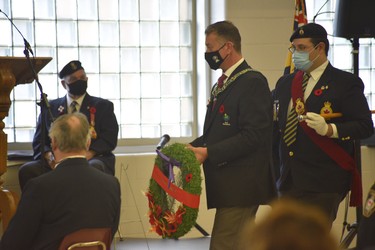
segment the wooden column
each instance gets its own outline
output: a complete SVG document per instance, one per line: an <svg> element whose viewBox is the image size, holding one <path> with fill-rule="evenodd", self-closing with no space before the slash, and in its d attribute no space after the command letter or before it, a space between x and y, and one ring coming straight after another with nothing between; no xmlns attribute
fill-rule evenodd
<svg viewBox="0 0 375 250"><path fill-rule="evenodd" d="M8 114L11 103L10 97L10 93L15 85L16 79L13 73L11 68L6 64L0 64L0 218L2 222L4 232L7 227L10 220L15 213L18 201L18 197L13 193L3 188L3 184L2 175L6 172L7 168L7 136L3 130L5 126L3 120Z"/></svg>
<svg viewBox="0 0 375 250"><path fill-rule="evenodd" d="M7 227L10 220L15 213L19 198L15 193L14 193L3 188L4 181L2 179L3 174L7 171L7 157L8 153L7 146L7 136L3 130L5 126L3 120L8 114L11 103L10 97L10 93L16 84L24 84L33 82L36 77L36 74L48 63L53 59L50 57L32 57L30 60L24 57L0 57L0 221L2 222L4 231ZM30 66L34 69L32 71Z"/></svg>

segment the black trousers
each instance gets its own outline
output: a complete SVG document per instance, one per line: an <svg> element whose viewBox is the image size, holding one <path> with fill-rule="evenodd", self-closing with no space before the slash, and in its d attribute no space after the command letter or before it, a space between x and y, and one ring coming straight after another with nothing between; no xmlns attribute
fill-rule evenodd
<svg viewBox="0 0 375 250"><path fill-rule="evenodd" d="M336 218L339 206L341 202L346 196L347 192L341 193L319 192L313 192L300 189L294 186L291 176L288 176L286 183L280 191L279 189L279 196L294 199L303 203L314 206L318 208L324 212L328 217L332 224Z"/></svg>

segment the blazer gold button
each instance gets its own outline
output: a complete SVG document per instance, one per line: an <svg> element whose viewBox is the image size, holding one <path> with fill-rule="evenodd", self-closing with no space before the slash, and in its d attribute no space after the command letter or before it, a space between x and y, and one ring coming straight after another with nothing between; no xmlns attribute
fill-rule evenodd
<svg viewBox="0 0 375 250"><path fill-rule="evenodd" d="M292 152L291 150L289 153L289 157L290 155L292 157L294 154L293 150Z"/></svg>

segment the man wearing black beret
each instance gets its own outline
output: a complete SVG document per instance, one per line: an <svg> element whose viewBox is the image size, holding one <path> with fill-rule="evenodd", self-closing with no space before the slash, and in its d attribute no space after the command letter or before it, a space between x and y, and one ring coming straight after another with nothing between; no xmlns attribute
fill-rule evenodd
<svg viewBox="0 0 375 250"><path fill-rule="evenodd" d="M115 171L115 157L112 152L117 145L118 129L118 125L114 110L113 103L107 100L101 98L90 96L86 91L88 78L80 61L70 61L59 73L62 86L67 90L67 94L63 97L50 101L50 105L52 116L56 119L57 117L67 113L78 112L85 114L90 124L91 144L86 156L90 166L109 174L114 175ZM24 164L19 171L19 181L21 189L26 185L27 181L54 169L56 163L51 148L51 142L48 136L48 132L52 121L46 111L43 117L39 116L35 135L33 141L34 161ZM46 127L44 134L42 134L42 122L44 122ZM44 145L41 145L41 139L44 135ZM45 155L40 155L43 150Z"/></svg>
<svg viewBox="0 0 375 250"><path fill-rule="evenodd" d="M292 45L289 49L292 53L293 62L297 70L292 74L281 77L278 81L274 90L275 124L274 138L277 145L274 155L274 164L280 168L280 176L277 182L278 189L281 196L288 196L320 207L329 217L332 223L335 219L339 205L350 189L351 197L350 202L352 206L361 206L362 190L360 176L355 165L353 140L366 138L373 134L373 124L368 104L363 92L364 85L361 79L353 74L333 67L327 59L329 44L326 30L320 25L313 23L309 23L297 29L290 38Z"/></svg>

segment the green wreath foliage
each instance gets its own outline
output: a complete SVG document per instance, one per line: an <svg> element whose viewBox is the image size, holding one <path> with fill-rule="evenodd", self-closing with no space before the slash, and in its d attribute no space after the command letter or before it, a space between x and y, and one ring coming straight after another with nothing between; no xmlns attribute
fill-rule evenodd
<svg viewBox="0 0 375 250"><path fill-rule="evenodd" d="M146 194L149 205L149 210L148 214L150 223L152 227L151 230L162 236L164 238L171 238L176 239L186 234L195 224L198 214L198 208L192 208L182 204L166 193L153 178L151 178L149 184L148 190ZM202 190L201 183L202 181L200 165L192 151L187 149L185 144L178 143L174 143L162 149L161 152L168 157L178 161L181 165L178 172L175 176L175 182L174 184L190 194L200 195ZM155 160L155 164L168 178L168 166L162 158L157 156ZM177 166L172 168L176 170Z"/></svg>

